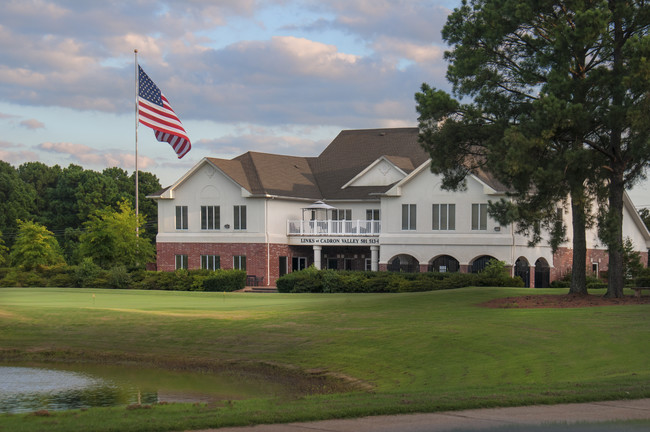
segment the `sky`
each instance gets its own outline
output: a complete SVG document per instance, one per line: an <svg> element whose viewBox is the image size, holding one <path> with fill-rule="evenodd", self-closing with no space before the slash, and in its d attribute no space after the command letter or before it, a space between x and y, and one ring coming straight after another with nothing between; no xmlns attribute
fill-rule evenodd
<svg viewBox="0 0 650 432"><path fill-rule="evenodd" d="M73 164L98 171L116 165L131 173L135 166L135 65L137 61L166 96L192 141L192 151L179 161L169 144L157 142L150 128L137 127L138 169L156 174L164 187L170 185L204 157L232 158L247 151L254 151L301 156L317 156L342 130L418 126L414 96L423 82L450 92L445 75L447 67L441 30L449 13L460 4L458 0L33 0L1 0L0 13L0 159L17 166L31 160L64 167ZM650 206L650 182L645 182L629 192L636 206Z"/></svg>

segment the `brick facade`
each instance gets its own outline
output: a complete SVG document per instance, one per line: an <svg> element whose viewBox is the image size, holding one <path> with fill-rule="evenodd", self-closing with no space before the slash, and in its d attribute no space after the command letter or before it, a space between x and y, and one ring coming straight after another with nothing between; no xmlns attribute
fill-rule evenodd
<svg viewBox="0 0 650 432"><path fill-rule="evenodd" d="M233 269L233 256L246 256L247 275L254 275L261 279L263 285L274 286L282 271L290 272L294 271L293 257L305 258L304 263L307 267L313 264L313 248L306 246L292 246L284 244L273 244L267 245L263 243L157 243L157 271L175 271L175 255L188 255L188 269L201 269L200 255L216 255L220 257L220 268L225 269ZM339 269L343 269L345 259L351 259L353 270L363 270L365 266L365 258L370 256L370 250L357 249L352 252L343 248L323 249L322 267L327 269L327 259L335 259ZM554 262L551 264L549 282L565 277L572 270L572 248L559 248L554 255ZM587 273L597 269L601 277L608 269L608 255L606 250L590 249L587 252ZM535 266L530 265L530 287L535 287ZM471 272L471 266L461 264L459 271L464 273ZM641 252L641 260L645 266L648 262L648 252ZM428 272L428 264L419 264L419 272ZM387 264L379 264L378 271L387 271ZM287 268L281 270L281 264Z"/></svg>
<svg viewBox="0 0 650 432"><path fill-rule="evenodd" d="M220 257L220 269L233 269L233 256L246 256L246 270L248 275L254 275L259 278L263 278L262 285L274 285L280 273L279 262L281 256L287 256L290 264L290 246L282 244L272 244L268 245L261 243L157 243L157 250L158 257L157 262L159 271L174 271L176 266L175 255L188 255L188 269L201 269L201 255L216 255ZM267 273L267 263L269 264Z"/></svg>

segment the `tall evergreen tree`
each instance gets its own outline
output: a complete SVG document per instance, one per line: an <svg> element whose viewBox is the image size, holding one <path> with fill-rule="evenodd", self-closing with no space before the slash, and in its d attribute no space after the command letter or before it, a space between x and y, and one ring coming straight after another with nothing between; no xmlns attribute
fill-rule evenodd
<svg viewBox="0 0 650 432"><path fill-rule="evenodd" d="M585 279L586 247L585 230L591 220L592 201L606 180L611 184L607 156L596 143L614 135L612 125L605 121L611 108L611 81L603 82L603 74L611 77L613 59L605 48L613 25L612 2L594 1L552 1L476 0L464 3L451 14L442 35L453 47L445 56L450 62L448 75L457 96L472 98L471 102L461 103L450 96L425 84L416 96L420 116L421 140L432 156L432 171L444 174L444 187L460 188L468 171L487 168L512 189L512 201L491 205L491 213L502 222L517 222L523 232L531 234L533 241L540 239L541 230L545 228L553 233L553 246L557 246L564 233L555 204L569 196L573 215L573 270L571 292L586 293ZM636 153L637 172L641 174L647 163L647 155ZM637 10L639 19L643 21L645 15ZM633 74L639 75L640 65Z"/></svg>

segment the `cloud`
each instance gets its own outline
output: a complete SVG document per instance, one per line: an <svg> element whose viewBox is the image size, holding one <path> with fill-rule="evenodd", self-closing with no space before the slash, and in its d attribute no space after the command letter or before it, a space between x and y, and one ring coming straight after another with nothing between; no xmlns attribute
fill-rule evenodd
<svg viewBox="0 0 650 432"><path fill-rule="evenodd" d="M27 119L29 120L24 120L20 122L20 125L26 128L31 130L38 129L44 129L45 127L44 123L41 122L35 119Z"/></svg>
<svg viewBox="0 0 650 432"><path fill-rule="evenodd" d="M69 160L80 163L85 166L90 165L90 166L103 168L117 166L126 169L135 169L134 155L117 149L106 149L98 150L85 145L67 142L43 142L38 147L39 149L62 156L67 156ZM138 169L142 170L159 165L154 159L140 155L138 159Z"/></svg>
<svg viewBox="0 0 650 432"><path fill-rule="evenodd" d="M401 0L334 0L327 2L313 2L315 8L333 13L333 18L327 19L321 19L314 23L314 30L325 27L341 30L370 41L381 35L389 35L396 39L403 39L424 44L442 43L441 29L451 11L436 1L427 0L423 1Z"/></svg>
<svg viewBox="0 0 650 432"><path fill-rule="evenodd" d="M241 134L239 135L229 135L217 139L207 140L199 140L194 144L195 148L205 150L212 154L217 154L225 158L231 158L247 151L253 151L266 153L283 154L298 156L314 156L323 148L324 144L322 141L287 135L283 136L277 136L262 134Z"/></svg>
<svg viewBox="0 0 650 432"><path fill-rule="evenodd" d="M133 49L138 47L140 62L171 102L182 121L205 120L227 123L330 125L346 128L377 127L389 124L416 124L413 95L425 81L444 89L445 83L439 33L448 11L431 2L339 0L324 2L278 0L259 5L255 0L214 2L207 0L183 1L179 0L127 2L72 2L36 0L29 2L10 2L0 7L5 25L0 26L0 100L21 105L58 106L75 109L124 114L131 112L133 93ZM314 32L326 27L363 41L371 51L361 54L347 51L335 42L328 43L303 36L277 34L261 40L252 39L221 45L210 32L239 16L241 27L258 26L260 11L285 6L310 6L321 18L303 27Z"/></svg>
<svg viewBox="0 0 650 432"><path fill-rule="evenodd" d="M23 145L13 143L6 141L0 141L0 160L14 164L18 164L26 161L35 160L39 160L38 154L30 150L25 150Z"/></svg>
<svg viewBox="0 0 650 432"><path fill-rule="evenodd" d="M20 116L12 115L13 114L0 113L0 119L13 119L18 117Z"/></svg>

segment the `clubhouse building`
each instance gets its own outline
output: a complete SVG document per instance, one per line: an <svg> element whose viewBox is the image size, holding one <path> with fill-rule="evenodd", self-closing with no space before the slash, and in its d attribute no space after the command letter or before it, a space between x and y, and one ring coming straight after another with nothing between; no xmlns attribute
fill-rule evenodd
<svg viewBox="0 0 650 432"><path fill-rule="evenodd" d="M502 226L488 216L487 203L506 196L504 186L486 172L477 172L469 176L465 192L451 192L440 189L441 178L431 173L429 156L418 143L418 128L343 130L318 157L299 157L253 152L247 152L233 159L204 158L172 185L150 196L158 202L157 270L237 268L246 270L249 284L273 286L279 276L313 265L323 269L422 272L479 272L491 258L503 261L530 287L545 287L571 270L571 209L567 203L557 203L568 228L568 240L554 254L546 241L530 248L527 238L517 234L513 226ZM650 234L626 194L622 235L630 238L647 264ZM594 229L587 232L587 269L597 274L607 270L608 256Z"/></svg>

